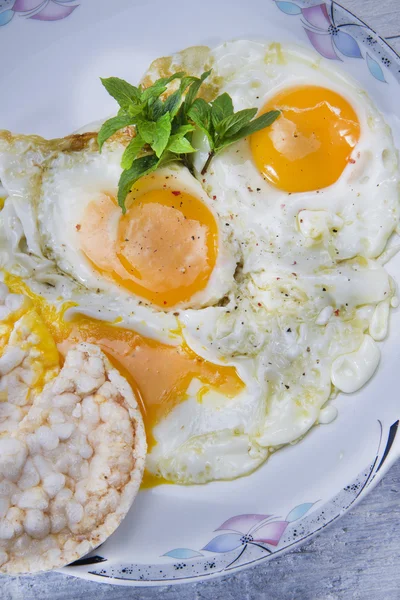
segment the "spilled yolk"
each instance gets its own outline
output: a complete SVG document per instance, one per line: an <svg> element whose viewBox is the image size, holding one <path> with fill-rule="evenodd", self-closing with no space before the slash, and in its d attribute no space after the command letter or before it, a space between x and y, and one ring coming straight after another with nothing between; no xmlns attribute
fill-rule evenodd
<svg viewBox="0 0 400 600"><path fill-rule="evenodd" d="M34 377L30 385L36 393L40 393L46 383L58 374L60 364L59 355L56 344L45 323L35 309L29 311L21 318L14 343L17 342L18 347L30 354L30 364ZM23 333L30 330L31 334L27 339Z"/></svg>
<svg viewBox="0 0 400 600"><path fill-rule="evenodd" d="M205 288L216 262L218 239L218 229L214 216L201 200L183 191L162 187L145 191L132 201L124 217L112 196L105 194L99 199L89 203L78 229L81 249L98 272L132 292L163 308L167 308L188 300L197 292Z"/></svg>
<svg viewBox="0 0 400 600"><path fill-rule="evenodd" d="M61 344L60 349L64 353L68 345L82 341L99 345L122 375L126 377L142 404L144 419L150 445L152 441L151 429L178 404L187 398L186 391L192 379L197 378L203 382L205 386L215 388L228 396L234 397L244 386L236 373L236 368L215 365L199 357L186 346L170 346L142 336L135 332L85 317L79 317L74 321L67 345Z"/></svg>
<svg viewBox="0 0 400 600"><path fill-rule="evenodd" d="M185 345L179 346L170 346L145 337L133 331L87 317L78 316L68 323L63 317L65 306L60 313L42 297L35 294L18 278L7 274L5 282L13 292L26 294L31 299L36 310L50 331L61 353L65 355L71 345L82 341L98 345L106 354L114 365L130 383L140 403L145 424L149 446L154 442L152 435L153 428L161 420L178 404L186 399L186 391L192 379L197 378L208 388L214 388L230 397L235 396L245 387L234 367L215 365L198 356Z"/></svg>
<svg viewBox="0 0 400 600"><path fill-rule="evenodd" d="M19 309L13 312L0 323L0 356L6 349L8 344L19 348L28 354L30 377L29 387L36 393L40 393L46 383L58 374L59 368L59 355L56 344L48 328L33 304L25 297L25 301ZM1 401L7 398L0 398Z"/></svg>
<svg viewBox="0 0 400 600"><path fill-rule="evenodd" d="M263 108L261 114L273 109L280 109L282 114L271 126L252 135L250 141L253 158L257 167L266 180L280 189L289 192L302 192L315 190L329 186L338 179L351 158L351 154L359 139L360 127L356 113L350 104L339 94L331 90L317 86L302 86L284 90L269 100Z"/></svg>

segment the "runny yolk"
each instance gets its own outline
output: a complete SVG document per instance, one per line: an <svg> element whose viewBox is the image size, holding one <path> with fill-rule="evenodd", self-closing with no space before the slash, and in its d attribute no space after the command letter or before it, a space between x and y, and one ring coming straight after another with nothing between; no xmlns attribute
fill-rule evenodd
<svg viewBox="0 0 400 600"><path fill-rule="evenodd" d="M209 386L230 397L234 397L244 387L234 367L216 365L202 359L186 346L170 346L144 337L133 331L119 328L103 322L80 316L73 324L73 328L66 344L61 344L60 349L64 352L70 344L82 341L99 345L122 374L128 380L142 404L144 420L149 444L152 444L152 428L177 405L186 398L186 391L193 378L198 378L205 386Z"/></svg>
<svg viewBox="0 0 400 600"><path fill-rule="evenodd" d="M61 354L65 355L71 345L82 341L99 345L122 375L129 381L140 403L145 424L149 447L154 443L152 432L155 425L167 415L172 409L186 398L186 391L192 379L197 378L203 383L205 388L214 388L229 397L235 396L245 387L234 367L217 365L209 362L198 356L185 345L171 346L145 337L133 331L87 317L77 316L70 322L64 320L62 312L57 313L52 305L29 289L19 278L7 274L5 281L13 293L24 293L31 299L36 310L41 317L54 339Z"/></svg>
<svg viewBox="0 0 400 600"><path fill-rule="evenodd" d="M103 275L136 294L163 308L167 308L189 299L197 292L205 288L216 262L218 239L217 224L213 215L201 200L183 191L161 187L146 191L133 200L124 217L114 198L106 194L89 204L79 225L80 247L95 268Z"/></svg>
<svg viewBox="0 0 400 600"><path fill-rule="evenodd" d="M261 174L272 184L282 190L289 192L304 192L324 188L337 181L350 159L352 151L358 142L360 134L360 125L354 109L342 96L331 90L317 86L301 86L284 90L271 98L263 108L261 114L273 109L280 109L282 114L270 127L253 134L250 141L253 158Z"/></svg>

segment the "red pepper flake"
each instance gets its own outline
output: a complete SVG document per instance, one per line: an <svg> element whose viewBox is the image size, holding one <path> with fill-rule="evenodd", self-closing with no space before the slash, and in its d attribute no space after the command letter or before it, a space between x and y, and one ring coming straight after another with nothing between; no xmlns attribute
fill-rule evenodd
<svg viewBox="0 0 400 600"><path fill-rule="evenodd" d="M280 280L280 277L277 277L276 280Z"/></svg>
<svg viewBox="0 0 400 600"><path fill-rule="evenodd" d="M335 316L339 316L340 312L339 308L338 310L337 308L334 312Z"/></svg>
<svg viewBox="0 0 400 600"><path fill-rule="evenodd" d="M216 200L217 198L217 196L215 195L213 195L213 200Z"/></svg>
<svg viewBox="0 0 400 600"><path fill-rule="evenodd" d="M167 303L167 301L163 301L163 304L166 305Z"/></svg>
<svg viewBox="0 0 400 600"><path fill-rule="evenodd" d="M76 230L79 231L81 230L81 225L79 224L76 225Z"/></svg>
<svg viewBox="0 0 400 600"><path fill-rule="evenodd" d="M296 265L297 263L297 261L295 261L294 260L293 265Z"/></svg>
<svg viewBox="0 0 400 600"><path fill-rule="evenodd" d="M356 163L355 159L351 158L349 158L349 163L354 164Z"/></svg>
<svg viewBox="0 0 400 600"><path fill-rule="evenodd" d="M260 307L263 305L259 302L258 301L258 306Z"/></svg>
<svg viewBox="0 0 400 600"><path fill-rule="evenodd" d="M174 196L178 196L182 194L180 193L182 192L173 190L172 193Z"/></svg>
<svg viewBox="0 0 400 600"><path fill-rule="evenodd" d="M286 205L284 204L282 204L280 205L281 209L285 208Z"/></svg>

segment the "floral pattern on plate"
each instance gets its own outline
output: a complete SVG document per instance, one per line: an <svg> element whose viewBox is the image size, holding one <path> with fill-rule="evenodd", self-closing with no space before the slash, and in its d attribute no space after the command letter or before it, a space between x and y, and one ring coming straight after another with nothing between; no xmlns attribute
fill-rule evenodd
<svg viewBox="0 0 400 600"><path fill-rule="evenodd" d="M95 580L99 578L126 582L160 584L181 580L191 580L217 574L222 574L269 559L290 549L309 538L334 521L364 495L375 479L390 454L398 432L399 421L395 421L385 435L381 421L379 424L379 438L378 447L371 463L350 483L335 496L326 501L306 502L298 505L290 511L284 519L270 514L242 514L229 518L216 528L214 532L222 532L212 538L200 551L185 547L175 548L164 553L161 559L174 559L174 564L162 563L152 565L125 563L116 563L108 558L102 547L66 568L64 572L77 575L76 568L89 569L85 572ZM103 563L102 568L96 569L92 567L99 563Z"/></svg>
<svg viewBox="0 0 400 600"><path fill-rule="evenodd" d="M302 3L283 0L274 0L277 8L287 15L300 17L305 32L314 49L323 57L332 60L341 60L345 57L355 59L365 59L370 73L379 81L386 83L385 76L381 65L367 52L363 55L358 42L353 35L349 33L348 29L364 27L362 23L349 22L337 23L335 15L335 2L325 3L310 6L306 3ZM383 58L382 63L387 66L388 59Z"/></svg>
<svg viewBox="0 0 400 600"><path fill-rule="evenodd" d="M289 524L301 519L316 503L304 503L291 510L284 520L265 514L245 514L236 516L227 520L215 530L225 532L213 538L201 551L216 553L224 553L240 549L239 553L228 566L233 565L245 552L248 547L254 545L268 553L272 553L270 546L277 547ZM204 555L200 552L185 548L176 548L162 555L180 559L192 558Z"/></svg>
<svg viewBox="0 0 400 600"><path fill-rule="evenodd" d="M74 0L5 0L0 3L0 26L4 26L11 22L15 15L31 19L43 21L57 21L68 17L80 5Z"/></svg>

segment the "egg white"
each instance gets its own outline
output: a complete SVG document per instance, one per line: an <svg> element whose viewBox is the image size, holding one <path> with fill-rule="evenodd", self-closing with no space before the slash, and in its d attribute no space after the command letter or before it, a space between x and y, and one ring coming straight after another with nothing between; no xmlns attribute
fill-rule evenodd
<svg viewBox="0 0 400 600"><path fill-rule="evenodd" d="M31 284L57 302L59 297L77 300L77 311L109 321L122 316L121 325L175 345L183 339L196 354L216 364L235 366L245 388L233 399L193 378L184 399L153 428L155 443L146 459L149 472L179 483L198 483L241 476L254 470L278 447L299 440L316 422L330 422L336 411L327 403L340 391L351 394L367 382L378 367L380 356L378 343L387 335L390 306L395 303L395 286L383 266L380 256L399 221L398 163L389 127L363 91L340 71L315 54L299 48L237 40L210 51L204 48L177 55L169 64L178 66L194 64L196 73L213 66L212 87L230 93L236 110L255 106L261 108L279 89L304 83L325 86L342 94L356 110L362 134L353 154L355 162L348 165L336 184L317 192L288 195L266 183L253 163L248 141L244 139L215 157L206 175L199 176L209 149L201 135L194 141L199 148L195 158L198 183L178 166L170 172L209 207L219 222L219 260L206 288L172 314L143 304L96 273L80 253L76 230L85 204L105 188L115 194L120 171L121 143L107 144L101 155L90 146L75 154L30 138L0 139L0 177L10 197L0 215L0 265L27 278ZM149 74L153 79L159 76L154 62Z"/></svg>

